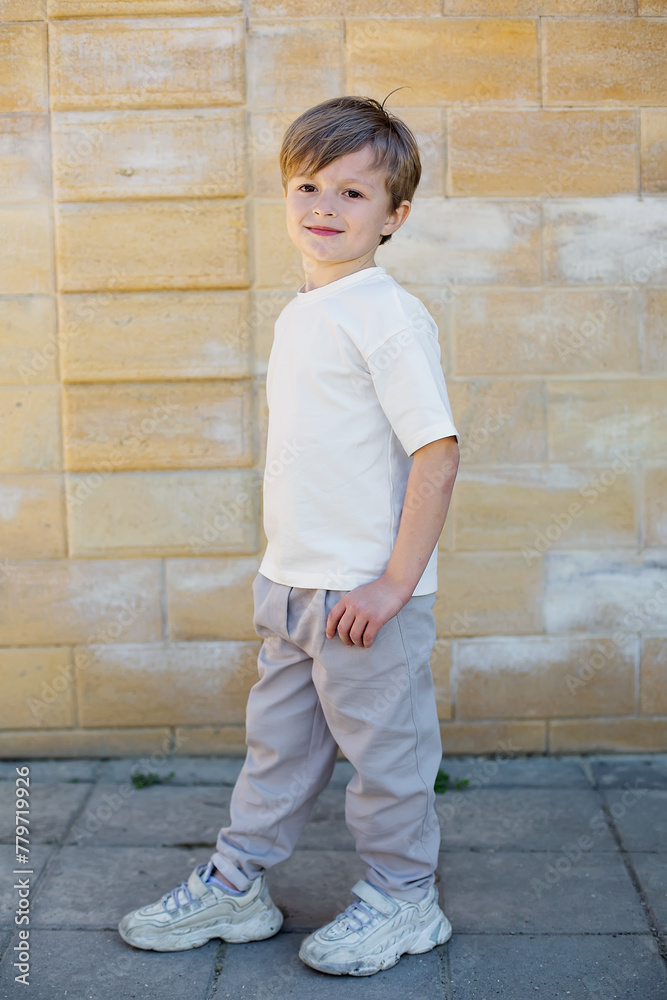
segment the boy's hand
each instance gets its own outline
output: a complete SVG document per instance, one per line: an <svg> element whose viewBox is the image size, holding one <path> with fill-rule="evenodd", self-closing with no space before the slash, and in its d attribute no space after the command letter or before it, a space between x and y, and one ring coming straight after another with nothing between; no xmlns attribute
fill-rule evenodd
<svg viewBox="0 0 667 1000"><path fill-rule="evenodd" d="M406 596L404 588L382 576L370 583L355 588L347 593L335 604L327 618L326 634L327 638L333 638L337 631L343 643L348 646L355 645L366 648L371 646L381 627L402 609L411 597L410 593Z"/></svg>

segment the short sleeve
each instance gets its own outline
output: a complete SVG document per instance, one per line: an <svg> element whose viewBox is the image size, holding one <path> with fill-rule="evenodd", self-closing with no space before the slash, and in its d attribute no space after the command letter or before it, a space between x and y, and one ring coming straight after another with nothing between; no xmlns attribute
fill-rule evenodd
<svg viewBox="0 0 667 1000"><path fill-rule="evenodd" d="M440 348L436 337L423 328L421 323L397 332L366 358L379 402L397 437L408 455L432 441L454 435L459 443L459 435L454 423L444 376L440 361Z"/></svg>

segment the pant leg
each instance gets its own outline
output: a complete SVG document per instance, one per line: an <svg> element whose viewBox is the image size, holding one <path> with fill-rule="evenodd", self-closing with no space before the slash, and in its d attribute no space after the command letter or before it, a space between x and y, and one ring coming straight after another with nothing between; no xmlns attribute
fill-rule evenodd
<svg viewBox="0 0 667 1000"><path fill-rule="evenodd" d="M367 862L366 879L379 888L413 902L424 898L435 879L441 831L435 809L434 783L443 754L429 657L435 640L434 593L413 598L381 628L371 647L346 646L337 634L329 640L324 634L327 615L340 598L340 591L323 591L312 609L320 608L319 621L312 620L313 632L309 637L299 636L300 643L313 657L313 679L329 729L356 772L346 788L346 822L354 837L358 854Z"/></svg>
<svg viewBox="0 0 667 1000"><path fill-rule="evenodd" d="M217 868L242 892L266 869L290 856L309 817L318 794L328 784L334 769L338 747L327 725L312 678L312 658L289 638L289 631L319 592L287 587L258 574L253 582L255 609L253 624L259 636L264 638L258 657L259 679L250 690L246 712L246 731L247 755L231 796L229 825L220 830L212 859Z"/></svg>

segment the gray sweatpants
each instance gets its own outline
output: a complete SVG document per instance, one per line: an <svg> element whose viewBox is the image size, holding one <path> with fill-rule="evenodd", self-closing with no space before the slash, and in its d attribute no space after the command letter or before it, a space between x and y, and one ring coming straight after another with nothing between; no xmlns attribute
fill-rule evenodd
<svg viewBox="0 0 667 1000"><path fill-rule="evenodd" d="M414 903L424 898L435 878L440 840L433 785L443 755L429 658L435 640L434 593L414 597L380 629L371 647L346 646L337 633L329 640L325 634L327 614L347 591L295 588L276 583L258 573L253 581L254 627L263 641L258 657L258 680L249 692L246 716L247 755L231 796L229 826L221 828L212 858L217 868L242 892L262 872L291 855L318 796L331 779L339 746L356 771L346 787L345 817L359 856L367 863L366 880L389 893Z"/></svg>

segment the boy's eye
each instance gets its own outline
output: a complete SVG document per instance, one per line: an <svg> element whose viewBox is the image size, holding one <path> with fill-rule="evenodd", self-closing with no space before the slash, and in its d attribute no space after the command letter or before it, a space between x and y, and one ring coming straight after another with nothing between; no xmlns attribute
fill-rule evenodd
<svg viewBox="0 0 667 1000"><path fill-rule="evenodd" d="M314 185L308 183L304 183L299 186L298 190L303 190L301 189L307 188L314 189ZM361 193L353 189L348 189L349 193L356 196L354 200L356 200L356 197L364 197Z"/></svg>

